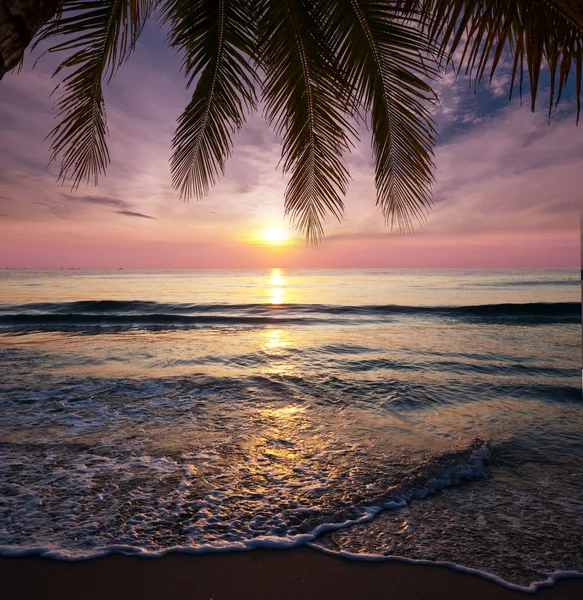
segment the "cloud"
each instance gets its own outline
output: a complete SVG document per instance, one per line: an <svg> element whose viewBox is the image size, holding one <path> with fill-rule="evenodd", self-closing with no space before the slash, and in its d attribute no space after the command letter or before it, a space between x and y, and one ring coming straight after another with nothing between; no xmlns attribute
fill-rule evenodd
<svg viewBox="0 0 583 600"><path fill-rule="evenodd" d="M120 211L114 211L118 214L119 214L132 217L137 217L141 218L148 219L156 220L156 217L155 217L137 212L122 210Z"/></svg>
<svg viewBox="0 0 583 600"><path fill-rule="evenodd" d="M69 195L68 198L76 202L87 203L107 207L113 208L117 208L121 210L126 210L132 207L133 205L125 201L118 198L114 198L101 196L93 196L89 195L87 196L77 197Z"/></svg>
<svg viewBox="0 0 583 600"><path fill-rule="evenodd" d="M424 240L453 237L504 235L509 236L562 234L568 237L574 235L581 204L579 188L580 174L583 169L583 136L575 124L575 107L567 105L555 115L549 127L546 110L531 114L529 110L514 104L482 116L480 123L461 130L436 148L436 182L433 195L434 205L424 224L417 225L412 239ZM373 174L362 169L357 171L348 196L346 222L340 225L331 224L326 239L335 242L377 240L384 243L395 243L404 237L384 226L382 215L373 210L374 189L371 185Z"/></svg>
<svg viewBox="0 0 583 600"><path fill-rule="evenodd" d="M580 209L579 182L583 164L583 137L575 126L573 111L566 111L549 126L547 114L543 111L533 115L526 109L517 106L506 108L491 115L479 125L437 150L437 182L434 192L435 208L429 219L428 230L445 232L530 231L568 230L573 228L573 217Z"/></svg>

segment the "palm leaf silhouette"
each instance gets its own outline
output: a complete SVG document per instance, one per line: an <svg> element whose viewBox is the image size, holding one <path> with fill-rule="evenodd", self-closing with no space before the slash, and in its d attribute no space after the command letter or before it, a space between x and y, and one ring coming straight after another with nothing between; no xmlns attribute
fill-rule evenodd
<svg viewBox="0 0 583 600"><path fill-rule="evenodd" d="M175 47L183 50L185 71L189 85L198 77L191 101L179 119L177 130L172 143L173 151L171 166L173 183L185 198L204 196L223 171L225 162L232 150L231 134L241 128L247 111L256 107L255 86L257 79L250 57L256 45L256 33L250 26L244 3L236 3L225 0L172 0L165 4L165 19L171 23L170 43Z"/></svg>
<svg viewBox="0 0 583 600"><path fill-rule="evenodd" d="M428 82L436 77L437 71L431 57L432 47L419 29L419 23L412 11L404 11L395 3L380 2L373 0L350 0L345 2L330 2L336 51L342 63L350 74L357 100L370 117L373 147L376 164L377 203L381 206L386 219L392 225L397 221L403 228L410 229L412 217L419 217L430 204L430 193L433 176L433 147L435 140L435 128L427 106L434 100L434 94Z"/></svg>
<svg viewBox="0 0 583 600"><path fill-rule="evenodd" d="M144 23L150 13L154 3L148 0L134 0L78 1L64 2L56 20L41 30L36 43L52 37L65 37L64 41L52 47L49 52L71 51L71 55L62 62L55 74L66 68L72 70L57 88L58 98L56 104L61 120L49 135L52 140L52 161L62 154L60 178L71 178L76 188L83 179L98 181L98 175L104 173L110 160L106 142L107 127L103 91L103 79L110 79L132 50Z"/></svg>
<svg viewBox="0 0 583 600"><path fill-rule="evenodd" d="M346 97L337 83L343 82L341 72L324 42L323 22L317 4L306 0L295 1L287 0L283 2L266 2L260 23L262 35L260 42L260 60L265 72L263 95L267 119L283 137L283 171L292 173L285 195L285 210L312 243L323 235L322 221L328 213L340 218L343 210L343 197L346 193L349 179L342 155L350 146L350 135L356 134L346 118Z"/></svg>
<svg viewBox="0 0 583 600"><path fill-rule="evenodd" d="M521 95L525 64L528 72L531 100L531 109L535 110L539 86L541 69L545 64L549 68L551 79L549 114L560 98L573 67L576 75L577 122L580 116L581 81L583 45L583 5L573 0L449 0L445 2L434 0L415 0L408 4L411 9L420 13L427 32L432 40L439 40L439 55L450 61L458 48L462 51L458 70L474 76L477 83L488 70L491 80L505 50L509 50L513 60L510 95L519 76Z"/></svg>
<svg viewBox="0 0 583 600"><path fill-rule="evenodd" d="M61 178L70 178L77 187L82 180L98 179L109 163L103 85L129 55L147 17L155 14L169 29L169 44L182 53L187 85L193 87L192 98L178 122L171 163L172 182L184 198L204 196L217 181L232 150L232 135L241 128L249 111L255 109L260 90L266 118L282 138L282 167L289 176L284 209L310 242L322 237L324 219L330 214L340 219L349 179L344 157L356 136L355 123L364 119L371 128L378 204L389 224L410 230L414 219L423 217L430 206L436 132L429 108L434 99L432 84L445 63L479 81L498 72L505 51L512 59L510 95L518 79L521 88L527 70L533 111L536 105L541 69L547 64L551 77L549 112L558 103L570 77L575 74L579 118L583 59L583 6L573 0L64 0L61 13L44 27L36 41L60 38L50 51L69 53L56 72L68 71L57 90L60 121L52 132L52 159L62 157Z"/></svg>

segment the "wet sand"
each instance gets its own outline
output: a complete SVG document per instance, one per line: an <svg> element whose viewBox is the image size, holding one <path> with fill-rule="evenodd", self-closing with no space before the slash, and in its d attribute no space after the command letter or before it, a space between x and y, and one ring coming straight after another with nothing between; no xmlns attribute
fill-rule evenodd
<svg viewBox="0 0 583 600"><path fill-rule="evenodd" d="M289 599L379 600L402 599L452 600L521 599L525 598L574 600L583 598L583 579L560 580L556 585L531 594L511 590L481 577L456 571L447 567L410 564L395 561L367 562L342 559L305 548L291 550L260 550L248 552L197 555L175 554L155 559L121 556L117 555L80 562L66 562L32 557L0 559L0 597L14 599L73 600L162 599L169 598L215 600L254 599L260 600Z"/></svg>

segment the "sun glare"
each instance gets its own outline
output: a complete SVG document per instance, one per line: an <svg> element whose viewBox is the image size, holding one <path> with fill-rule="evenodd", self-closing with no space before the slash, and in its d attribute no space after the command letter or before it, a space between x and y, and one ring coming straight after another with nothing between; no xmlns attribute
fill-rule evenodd
<svg viewBox="0 0 583 600"><path fill-rule="evenodd" d="M285 281L282 269L278 268L273 268L270 273L269 284L266 289L266 293L269 298L269 302L274 305L280 305L286 303L286 298Z"/></svg>
<svg viewBox="0 0 583 600"><path fill-rule="evenodd" d="M289 241L290 237L289 233L286 229L282 228L267 228L262 231L262 238L264 243L272 245L282 245Z"/></svg>

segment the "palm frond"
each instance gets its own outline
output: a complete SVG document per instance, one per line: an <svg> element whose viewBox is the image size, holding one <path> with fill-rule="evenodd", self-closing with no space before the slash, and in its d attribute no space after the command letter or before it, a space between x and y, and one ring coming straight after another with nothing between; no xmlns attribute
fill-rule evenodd
<svg viewBox="0 0 583 600"><path fill-rule="evenodd" d="M429 104L434 101L434 94L428 82L436 76L436 68L430 56L431 47L411 12L402 9L399 2L387 0L333 0L328 3L331 17L330 27L341 63L349 73L358 100L370 115L373 148L376 164L377 203L381 208L388 223L410 231L413 217L422 218L431 203L431 189L433 181L433 147L435 140L435 126L429 110Z"/></svg>
<svg viewBox="0 0 583 600"><path fill-rule="evenodd" d="M61 0L48 0L28 2L9 0L0 0L0 81L5 73L13 69L19 73L22 69L26 48L40 30L60 9Z"/></svg>
<svg viewBox="0 0 583 600"><path fill-rule="evenodd" d="M61 13L37 35L36 43L59 36L59 41L48 51L69 53L55 73L67 72L56 91L59 122L49 135L52 141L51 160L62 158L60 179L71 178L74 186L103 174L109 162L103 81L112 77L134 47L146 19L156 8L170 28L169 43L183 54L188 87L194 87L190 103L180 117L174 138L171 165L173 183L184 198L204 196L218 179L232 150L232 137L257 103L255 88L261 84L267 120L283 138L282 160L284 173L291 174L285 194L285 211L313 243L323 235L323 223L328 214L341 218L349 177L343 158L356 136L352 121L366 115L372 131L372 143L376 166L377 201L388 223L410 229L414 218L422 218L431 203L435 127L429 106L436 99L431 87L440 63L461 55L457 70L464 70L477 82L489 73L492 79L507 49L512 57L511 94L518 78L521 88L526 64L534 111L542 66L548 65L551 76L549 115L574 71L579 120L583 65L583 5L580 0L63 0Z"/></svg>
<svg viewBox="0 0 583 600"><path fill-rule="evenodd" d="M104 173L109 162L109 155L106 142L107 125L102 86L103 80L111 78L133 49L144 23L155 4L155 0L66 0L58 17L43 28L36 42L56 37L65 37L63 41L50 48L49 52L73 52L59 66L55 75L65 69L73 69L56 88L58 96L56 107L59 112L60 121L48 136L52 139L51 151L51 161L62 155L60 179L71 179L75 188L85 179L97 181L99 175Z"/></svg>
<svg viewBox="0 0 583 600"><path fill-rule="evenodd" d="M578 122L581 108L581 85L583 62L583 5L573 0L417 0L405 4L422 13L426 30L431 38L440 41L440 55L449 59L459 47L462 51L461 63L456 67L474 77L477 83L487 71L492 79L505 49L511 52L513 63L511 79L510 98L518 76L521 82L520 91L522 95L522 82L525 62L529 78L532 111L535 110L541 70L545 64L549 67L551 79L549 114L559 101L570 75L575 72Z"/></svg>
<svg viewBox="0 0 583 600"><path fill-rule="evenodd" d="M321 11L322 3L305 0L265 1L260 21L260 42L261 66L265 73L263 95L267 120L283 138L282 159L284 173L291 173L285 195L285 211L291 218L294 225L306 235L309 242L316 243L323 236L323 222L329 213L340 219L343 212L343 200L350 179L341 155L351 146L351 137L357 135L347 119L346 83L330 49L325 44L327 15Z"/></svg>
<svg viewBox="0 0 583 600"><path fill-rule="evenodd" d="M225 162L232 150L232 134L240 129L249 110L256 107L255 84L257 80L252 59L256 43L256 33L251 18L251 10L248 2L221 0L170 0L165 4L164 17L171 25L170 44L184 53L184 65L189 87L198 76L191 100L180 118L172 144L173 152L171 167L173 183L184 198L204 196L224 170Z"/></svg>

